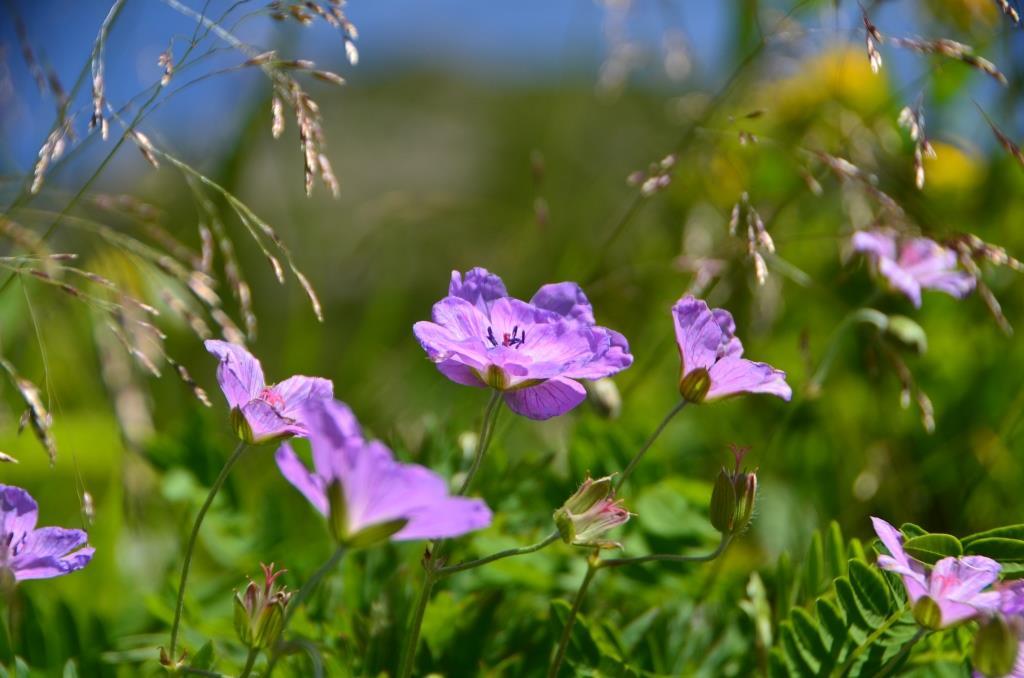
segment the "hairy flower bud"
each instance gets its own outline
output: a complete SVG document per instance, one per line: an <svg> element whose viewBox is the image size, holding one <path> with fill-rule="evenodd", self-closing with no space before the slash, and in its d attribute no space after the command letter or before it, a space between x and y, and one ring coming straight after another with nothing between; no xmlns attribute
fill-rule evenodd
<svg viewBox="0 0 1024 678"><path fill-rule="evenodd" d="M736 460L735 469L731 472L723 468L717 476L713 487L709 510L709 519L715 529L724 534L738 534L746 529L752 518L756 500L757 484L756 471L740 471L740 464L748 449L733 446L733 450Z"/></svg>
<svg viewBox="0 0 1024 678"><path fill-rule="evenodd" d="M588 477L579 488L552 516L564 542L585 547L612 548L620 547L619 543L599 538L607 531L628 521L630 514L614 496L614 491L611 475L594 480Z"/></svg>
<svg viewBox="0 0 1024 678"><path fill-rule="evenodd" d="M686 401L697 404L703 402L711 386L711 380L708 370L704 368L697 368L682 376L679 383L679 392Z"/></svg>
<svg viewBox="0 0 1024 678"><path fill-rule="evenodd" d="M996 615L986 622L982 623L975 637L973 657L973 665L975 670L987 676L1002 676L1011 674L1017 658L1019 642L1018 635L1010 626L1002 615Z"/></svg>
<svg viewBox="0 0 1024 678"><path fill-rule="evenodd" d="M274 571L274 564L261 565L265 581L260 585L251 580L244 591L235 595L234 614L234 624L239 640L249 648L264 649L275 645L282 631L286 609L292 593L276 585L275 581L285 570Z"/></svg>

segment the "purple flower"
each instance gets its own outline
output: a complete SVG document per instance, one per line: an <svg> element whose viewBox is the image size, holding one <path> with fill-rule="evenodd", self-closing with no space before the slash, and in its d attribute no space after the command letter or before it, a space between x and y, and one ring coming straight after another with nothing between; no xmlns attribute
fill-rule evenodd
<svg viewBox="0 0 1024 678"><path fill-rule="evenodd" d="M310 404L305 413L312 453L314 471L310 472L286 442L279 449L275 457L282 473L329 521L335 538L358 547L388 538L398 541L454 537L488 526L491 521L491 511L482 500L449 496L447 484L442 477L422 466L397 462L388 448L378 441L366 441L351 410L338 400L320 400Z"/></svg>
<svg viewBox="0 0 1024 678"><path fill-rule="evenodd" d="M24 580L50 578L64 575L81 569L89 563L94 553L94 548L87 546L87 535L83 530L54 527L36 528L38 505L28 492L15 486L0 485L0 572L6 584L11 576L15 582Z"/></svg>
<svg viewBox="0 0 1024 678"><path fill-rule="evenodd" d="M333 386L331 380L297 375L273 385L266 384L260 362L243 347L226 341L206 340L206 349L220 360L216 377L232 411L232 421L240 437L248 443L259 443L307 434L302 418L302 412L307 403L333 397Z"/></svg>
<svg viewBox="0 0 1024 678"><path fill-rule="evenodd" d="M854 250L868 254L872 257L880 273L889 281L892 286L911 300L915 307L921 307L921 288L933 289L961 299L972 291L976 281L971 275L958 269L958 259L955 251L926 238L913 238L899 242L891 232L882 229L856 232L851 241Z"/></svg>
<svg viewBox="0 0 1024 678"><path fill-rule="evenodd" d="M984 556L948 557L939 560L929 573L922 563L908 557L903 549L903 535L889 523L881 519L872 517L874 530L890 555L878 555L877 564L881 568L901 575L917 619L923 624L936 628L944 628L998 609L1002 596L998 590L984 590L996 581L1001 570L1000 563ZM928 611L931 606L937 613Z"/></svg>
<svg viewBox="0 0 1024 678"><path fill-rule="evenodd" d="M735 324L730 312L720 309L711 310L705 302L690 296L684 296L672 308L677 343L681 358L680 391L685 399L694 402L719 399L744 393L764 393L776 396L789 401L793 391L785 381L786 373L767 364L742 358L743 348L739 339L734 336Z"/></svg>
<svg viewBox="0 0 1024 678"><path fill-rule="evenodd" d="M414 332L429 357L448 378L463 385L494 388L502 392L510 409L532 419L546 419L566 413L585 399L586 391L578 380L594 380L614 374L630 366L633 360L626 339L618 332L596 325L591 305L580 287L570 282L543 285L528 303L509 297L501 278L481 268L474 268L463 276L453 271L448 296L433 306L432 320L415 323Z"/></svg>

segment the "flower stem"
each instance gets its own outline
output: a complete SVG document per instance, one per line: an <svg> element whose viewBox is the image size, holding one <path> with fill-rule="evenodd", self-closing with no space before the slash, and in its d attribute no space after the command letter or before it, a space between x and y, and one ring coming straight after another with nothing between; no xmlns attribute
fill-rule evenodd
<svg viewBox="0 0 1024 678"><path fill-rule="evenodd" d="M418 643L422 624L428 602L434 585L437 580L437 572L432 569L432 565L427 563L424 579L412 616L406 639L401 656L401 666L398 676L402 678L409 678L412 673Z"/></svg>
<svg viewBox="0 0 1024 678"><path fill-rule="evenodd" d="M594 554L588 561L588 568L578 590L560 639L553 659L548 672L548 678L557 678L565 655L575 621L581 607L584 598L591 582L600 567L600 562Z"/></svg>
<svg viewBox="0 0 1024 678"><path fill-rule="evenodd" d="M616 492L621 487L631 474L644 455L657 439L666 427L669 422L683 409L688 402L684 400L680 400L668 413L632 459L616 481L615 488Z"/></svg>
<svg viewBox="0 0 1024 678"><path fill-rule="evenodd" d="M704 555L693 556L670 554L654 554L629 558L611 559L601 560L598 565L599 568L610 568L656 561L680 563L689 563L706 562L714 560L724 552L731 541L731 536L724 536L715 551Z"/></svg>
<svg viewBox="0 0 1024 678"><path fill-rule="evenodd" d="M543 540L535 544L528 546L504 550L485 557L445 567L441 567L436 570L438 579L455 573L482 566L495 561L509 557L528 554L541 550L559 539L560 535L558 531L554 531Z"/></svg>
<svg viewBox="0 0 1024 678"><path fill-rule="evenodd" d="M256 647L250 647L245 664L238 678L246 678L250 675L256 660L259 654L259 649Z"/></svg>
<svg viewBox="0 0 1024 678"><path fill-rule="evenodd" d="M186 549L179 585L174 617L171 631L168 656L174 659L177 638L184 605L184 597L191 563L198 535L206 514L224 483L230 471L247 448L245 442L240 442L221 470L210 490L195 519Z"/></svg>
<svg viewBox="0 0 1024 678"><path fill-rule="evenodd" d="M289 622L298 608L318 586L323 578L330 572L335 569L346 551L346 545L339 545L331 555L302 586L294 596L289 600L285 613L279 638L283 641ZM265 674L267 678L272 675L273 670L280 657L281 653L275 649L271 656Z"/></svg>
<svg viewBox="0 0 1024 678"><path fill-rule="evenodd" d="M498 413L501 396L500 391L493 390L489 401L486 407L473 460L464 480L458 492L459 495L465 495L469 488L473 479L481 464L484 456L490 443Z"/></svg>
<svg viewBox="0 0 1024 678"><path fill-rule="evenodd" d="M904 644L900 651L881 667L875 678L882 678L891 674L917 643L926 634L926 629L920 628L911 639Z"/></svg>
<svg viewBox="0 0 1024 678"><path fill-rule="evenodd" d="M857 659L882 635L896 623L897 623L904 613L904 609L902 608L892 615L851 652L844 664L831 674L838 678L846 675L855 664Z"/></svg>

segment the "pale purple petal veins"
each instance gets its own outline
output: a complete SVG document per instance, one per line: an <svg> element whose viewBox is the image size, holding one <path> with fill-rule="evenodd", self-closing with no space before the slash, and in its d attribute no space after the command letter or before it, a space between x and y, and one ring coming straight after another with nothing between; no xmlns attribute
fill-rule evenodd
<svg viewBox="0 0 1024 678"><path fill-rule="evenodd" d="M896 260L896 240L890 233L880 230L872 231L858 231L852 236L851 243L855 251L872 254L879 258Z"/></svg>
<svg viewBox="0 0 1024 678"><path fill-rule="evenodd" d="M295 420L283 417L274 406L263 400L253 400L241 406L241 411L250 429L252 436L252 442L256 444L271 441L280 438L305 435L306 429Z"/></svg>
<svg viewBox="0 0 1024 678"><path fill-rule="evenodd" d="M306 426L306 434L310 442L316 474L325 478L325 483L341 477L337 471L340 458L346 466L350 465L349 451L362 445L364 441L362 429L350 408L343 402L336 400L309 401L301 416Z"/></svg>
<svg viewBox="0 0 1024 678"><path fill-rule="evenodd" d="M257 396L266 384L263 372L259 361L243 347L233 343L219 340L207 340L204 344L207 350L219 360L217 375L218 381L231 408L239 407Z"/></svg>
<svg viewBox="0 0 1024 678"><path fill-rule="evenodd" d="M970 604L972 598L997 580L1002 567L998 562L983 556L967 556L962 558L945 557L936 563L931 573L929 591L934 599L946 598Z"/></svg>
<svg viewBox="0 0 1024 678"><path fill-rule="evenodd" d="M86 544L88 540L88 535L80 529L70 529L58 527L44 527L28 533L24 543L20 548L19 555L12 560L16 564L22 557L46 557L63 556L78 547Z"/></svg>
<svg viewBox="0 0 1024 678"><path fill-rule="evenodd" d="M36 524L38 517L38 505L28 492L16 486L0 485L0 535L13 535L13 540L20 540L22 536L32 531Z"/></svg>
<svg viewBox="0 0 1024 678"><path fill-rule="evenodd" d="M536 307L554 312L563 317L591 325L596 324L591 304L580 286L572 282L544 284L531 299L530 303Z"/></svg>
<svg viewBox="0 0 1024 678"><path fill-rule="evenodd" d="M484 368L490 361L488 351L483 338L486 333L480 337L472 337L458 338L449 329L435 323L427 321L420 321L414 324L414 333L418 340L430 359L435 362L440 362L452 360L465 364L471 367Z"/></svg>
<svg viewBox="0 0 1024 678"><path fill-rule="evenodd" d="M973 618L979 615L979 610L972 605L946 598L935 600L941 614L941 627L948 627L969 619Z"/></svg>
<svg viewBox="0 0 1024 678"><path fill-rule="evenodd" d="M729 338L706 303L691 296L686 296L679 300L672 308L677 343L682 363L682 375L699 368L709 369L719 357L720 349L727 344Z"/></svg>
<svg viewBox="0 0 1024 678"><path fill-rule="evenodd" d="M353 483L346 483L346 488L352 486L352 496L346 496L350 532L356 532L370 526L409 517L414 510L424 507L431 507L447 498L448 492L447 484L442 477L422 466L401 464L393 459L390 451L381 443L375 441L367 446L371 450L357 457L357 463L352 475Z"/></svg>
<svg viewBox="0 0 1024 678"><path fill-rule="evenodd" d="M506 402L510 409L518 414L534 420L544 420L566 413L580 404L586 398L586 391L582 385L570 379L560 377L546 381L539 385L503 393Z"/></svg>
<svg viewBox="0 0 1024 678"><path fill-rule="evenodd" d="M95 551L94 547L84 547L72 553L60 557L46 556L28 560L20 564L15 571L15 578L19 581L57 577L82 569L91 561Z"/></svg>
<svg viewBox="0 0 1024 678"><path fill-rule="evenodd" d="M711 385L705 400L713 400L743 393L757 393L774 395L788 402L792 396L792 389L786 382L786 373L765 363L756 362L741 358L727 357L714 364L709 371Z"/></svg>
<svg viewBox="0 0 1024 678"><path fill-rule="evenodd" d="M485 387L486 385L480 378L477 371L455 359L449 359L441 362L437 363L438 370L452 381L458 384L475 387Z"/></svg>
<svg viewBox="0 0 1024 678"><path fill-rule="evenodd" d="M398 541L407 540L432 539L458 537L469 532L485 528L491 524L492 513L483 500L460 497L448 497L431 505L415 509L408 514L409 522L391 538Z"/></svg>
<svg viewBox="0 0 1024 678"><path fill-rule="evenodd" d="M471 338L478 340L482 343L487 333L489 322L487 314L476 307L470 302L462 298L449 296L434 304L432 311L432 321L449 332L449 340L458 341Z"/></svg>
<svg viewBox="0 0 1024 678"><path fill-rule="evenodd" d="M508 295L504 284L500 277L483 268L477 267L467 272L464 277L457 271L452 272L448 295L465 299L485 313L491 302Z"/></svg>
<svg viewBox="0 0 1024 678"><path fill-rule="evenodd" d="M976 279L968 273L960 271L953 271L921 276L919 280L920 286L942 292L959 299L964 298L973 291L976 285Z"/></svg>
<svg viewBox="0 0 1024 678"><path fill-rule="evenodd" d="M594 380L609 376L628 368L633 362L633 357L628 351L628 344L624 336L619 333L600 326L591 327L591 354L585 362L565 371L562 376L574 379L581 379Z"/></svg>
<svg viewBox="0 0 1024 678"><path fill-rule="evenodd" d="M309 401L329 399L333 398L333 385L330 380L316 377L294 376L273 386L269 389L280 398L283 404L278 408L282 416L301 421L301 413Z"/></svg>
<svg viewBox="0 0 1024 678"><path fill-rule="evenodd" d="M292 485L310 502L319 513L326 516L329 510L324 478L311 473L298 457L290 445L286 443L280 446L275 455L275 460L283 476Z"/></svg>

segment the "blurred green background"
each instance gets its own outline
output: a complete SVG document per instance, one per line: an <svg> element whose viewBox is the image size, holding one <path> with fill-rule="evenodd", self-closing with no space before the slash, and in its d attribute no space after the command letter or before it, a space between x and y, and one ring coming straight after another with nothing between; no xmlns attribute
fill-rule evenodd
<svg viewBox="0 0 1024 678"><path fill-rule="evenodd" d="M583 613L616 629L633 666L671 675L748 675L761 662L751 647L752 621L739 605L754 570L768 578L781 551L803 552L813 531L836 519L847 534L868 538L870 514L957 535L1022 520L1024 477L1024 351L1016 337L1004 334L977 295L962 301L927 292L922 310L885 291L848 247L848 234L881 215L869 192L836 179L807 149L846 158L869 173L932 238L966 232L1024 254L1024 172L998 144L970 100L975 95L1011 138L1021 85L1015 45L994 4L973 3L962 17L937 3L915 3L915 29L1004 53L1008 87L991 89L985 75L953 61L911 54L920 71L871 74L852 12L840 14L851 29L816 34L831 4L804 7L789 20L816 48L774 34L761 49L751 22L776 27L774 8L738 2L728 54L737 75L668 86L639 80L616 96L599 93L585 73L503 82L412 64L371 78L343 92L313 84L342 196L302 193L301 158L292 138L274 142L266 96L235 110L229 151L202 159L205 171L277 229L322 298L325 320L318 323L299 285L278 285L268 264L229 209L218 203L252 292L260 329L252 347L272 381L297 373L328 376L365 425L400 455L452 477L466 466L487 394L447 382L425 358L410 329L446 291L449 272L482 265L503 276L512 295L527 299L546 281L580 280L601 323L626 334L637 361L615 380L622 397L621 416L610 421L589 403L562 419L538 424L504 413L475 489L496 512L493 527L459 541L454 558L472 557L540 540L552 527L550 515L586 475L619 471L677 399L678 362L668 308L695 284L694 263L714 260L720 272L698 293L734 314L748 356L787 370L794 402L752 396L683 410L637 469L622 498L637 515L621 533L627 554L711 549L718 539L705 518L710 486L732 443L752 447L746 463L759 467L760 490L754 527L719 562L700 568L650 564L600 574ZM156 647L166 643L183 543L195 511L234 443L211 358L185 324L164 312L168 351L206 388L214 407L202 407L173 375L153 379L105 340L98 314L28 277L0 293L0 352L45 391L60 452L53 467L29 432L17 435L20 400L4 382L0 448L21 462L3 467L3 482L25 487L40 501L42 524L80 525L82 489L96 500L90 535L97 556L82 573L21 587L13 604L19 652L40 675L59 674L72 656L83 676L157 674ZM296 588L332 551L322 520L276 470L270 447L253 450L234 472L204 527L186 610L185 645L194 653L211 638L224 673L244 658L231 629L231 591L271 560L288 569L287 581ZM449 675L538 675L559 634L549 603L574 592L584 569L583 553L560 544L445 580L428 610L418 670ZM419 582L420 543L351 554L295 629L318 644L317 659L294 659L295 675L307 675L321 659L329 676L393 671L408 609ZM115 188L159 208L158 223L194 250L199 213L183 178L165 163L156 172L132 155ZM109 246L67 227L51 243L156 303L163 284ZM765 286L757 285L743 238L728 235L729 213L745 191L778 246ZM928 338L922 354L863 325L843 326L848 314L864 305L918 322ZM895 120L921 93L936 158L927 160L924 191L913 186L913 143ZM934 406L935 432L927 433L915 404L900 407L900 383L883 347L896 351ZM985 266L985 278L1014 327L1024 324L1021 287L1015 272ZM646 199L624 179L672 151L679 158L670 187ZM150 236L132 219L84 206L78 214L147 241ZM120 396L152 423L127 436L114 412ZM117 362L128 369L120 391L102 377ZM31 226L46 226L47 218L27 210L9 216ZM818 387L811 379L832 347L836 355ZM64 199L56 189L39 200L57 210Z"/></svg>

